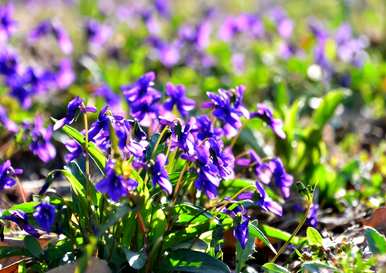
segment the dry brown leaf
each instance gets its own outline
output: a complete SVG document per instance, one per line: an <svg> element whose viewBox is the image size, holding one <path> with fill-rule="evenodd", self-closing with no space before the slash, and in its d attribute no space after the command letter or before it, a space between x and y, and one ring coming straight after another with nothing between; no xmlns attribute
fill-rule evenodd
<svg viewBox="0 0 386 273"><path fill-rule="evenodd" d="M375 210L370 218L362 221L362 223L363 225L372 227L376 229L380 232L384 234L386 234L386 207L382 207Z"/></svg>

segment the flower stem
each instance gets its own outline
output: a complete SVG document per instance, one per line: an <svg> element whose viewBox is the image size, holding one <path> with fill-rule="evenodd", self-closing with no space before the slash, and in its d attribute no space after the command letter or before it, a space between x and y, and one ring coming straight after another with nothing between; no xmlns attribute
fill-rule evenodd
<svg viewBox="0 0 386 273"><path fill-rule="evenodd" d="M90 180L90 167L88 149L89 142L88 131L89 131L88 124L88 119L87 114L85 111L83 114L84 127L85 131L85 143L84 147L85 151L85 167L86 177L89 182Z"/></svg>
<svg viewBox="0 0 386 273"><path fill-rule="evenodd" d="M308 215L312 205L312 202L307 202L307 206L306 211L302 219L294 231L288 239L282 246L278 251L274 258L270 261L273 263L277 260L280 255L284 252L288 245L291 241L297 234L306 222Z"/></svg>

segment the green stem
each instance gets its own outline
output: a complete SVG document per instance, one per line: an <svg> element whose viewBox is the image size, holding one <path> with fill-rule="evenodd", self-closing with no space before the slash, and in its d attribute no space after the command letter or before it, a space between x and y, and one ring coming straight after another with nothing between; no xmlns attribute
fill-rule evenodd
<svg viewBox="0 0 386 273"><path fill-rule="evenodd" d="M306 211L302 219L299 223L295 230L284 244L279 250L275 256L271 261L273 263L277 260L280 255L284 252L288 245L291 241L297 234L306 222L308 215L312 205L312 202L308 202L307 206Z"/></svg>
<svg viewBox="0 0 386 273"><path fill-rule="evenodd" d="M90 169L89 158L88 149L89 141L88 130L89 132L88 123L88 119L87 114L85 111L83 114L84 125L85 133L85 145L84 149L86 154L85 157L85 167L86 177L89 182L90 180Z"/></svg>

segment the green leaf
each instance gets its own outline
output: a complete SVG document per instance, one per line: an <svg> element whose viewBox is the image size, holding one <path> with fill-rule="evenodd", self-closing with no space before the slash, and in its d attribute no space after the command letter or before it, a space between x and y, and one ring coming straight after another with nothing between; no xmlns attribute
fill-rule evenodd
<svg viewBox="0 0 386 273"><path fill-rule="evenodd" d="M129 264L133 269L140 270L145 264L147 259L147 255L143 252L134 252L128 249L124 249L124 252L126 256L127 260Z"/></svg>
<svg viewBox="0 0 386 273"><path fill-rule="evenodd" d="M291 273L287 269L274 263L265 263L262 267L266 273Z"/></svg>
<svg viewBox="0 0 386 273"><path fill-rule="evenodd" d="M127 203L125 203L118 207L118 209L113 213L112 213L106 222L98 228L98 235L101 236L105 231L116 223L120 220L125 216L126 216L131 209Z"/></svg>
<svg viewBox="0 0 386 273"><path fill-rule="evenodd" d="M252 235L250 234L246 245L244 249L243 249L238 241L237 240L236 247L236 265L235 272L237 273L241 273L243 269L244 269L246 265L246 261L249 259L250 255L254 252L255 248L254 249L255 244L254 243L254 239Z"/></svg>
<svg viewBox="0 0 386 273"><path fill-rule="evenodd" d="M303 271L309 273L314 273L331 272L335 272L336 270L336 268L327 264L317 261L312 261L308 262L304 262L302 266Z"/></svg>
<svg viewBox="0 0 386 273"><path fill-rule="evenodd" d="M371 227L367 227L365 230L365 236L367 240L371 251L375 254L386 254L386 240L385 236L380 233L375 229Z"/></svg>
<svg viewBox="0 0 386 273"><path fill-rule="evenodd" d="M350 91L346 89L336 89L338 90L333 90L323 97L322 101L316 110L314 111L312 119L313 120L313 124L318 130L322 130L326 123L331 119L334 114L336 109L350 93Z"/></svg>
<svg viewBox="0 0 386 273"><path fill-rule="evenodd" d="M260 240L267 246L271 249L274 254L278 254L276 250L262 231L258 228L257 223L257 221L253 221L251 222L250 222L248 227L249 231L249 232L254 238L258 238Z"/></svg>
<svg viewBox="0 0 386 273"><path fill-rule="evenodd" d="M42 254L42 250L38 240L35 237L28 235L24 237L24 246L28 251L31 255L37 258Z"/></svg>
<svg viewBox="0 0 386 273"><path fill-rule="evenodd" d="M266 225L262 225L261 227L266 236L284 241L286 241L290 238L291 234L289 234L289 233L273 227ZM295 236L291 239L290 243L296 245L298 245L302 243L305 239L306 238Z"/></svg>
<svg viewBox="0 0 386 273"><path fill-rule="evenodd" d="M71 187L74 192L77 196L79 196L84 199L86 198L85 189L84 185L82 184L72 172L70 168L67 166L65 166L63 171L62 169L61 171L71 185Z"/></svg>
<svg viewBox="0 0 386 273"><path fill-rule="evenodd" d="M19 256L30 256L30 255L25 248L19 247L18 247L0 246L0 257L1 259L10 257Z"/></svg>
<svg viewBox="0 0 386 273"><path fill-rule="evenodd" d="M92 142L88 142L88 145L87 149L89 154L96 164L99 169L103 172L106 162L106 158L101 150ZM68 125L62 126L62 130L69 136L75 140L83 147L85 146L85 137L78 131L74 128ZM56 121L56 120L52 118L52 120Z"/></svg>
<svg viewBox="0 0 386 273"><path fill-rule="evenodd" d="M306 231L307 238L309 245L318 246L322 247L323 245L323 239L319 232L314 228L312 227L308 227Z"/></svg>
<svg viewBox="0 0 386 273"><path fill-rule="evenodd" d="M200 252L187 249L179 249L172 252L167 256L163 262L163 268L164 272L173 272L177 271L199 273L203 272L208 273L229 273L231 272L229 268L226 264L219 260L205 253Z"/></svg>
<svg viewBox="0 0 386 273"><path fill-rule="evenodd" d="M27 202L19 204L14 205L8 209L1 212L0 216L7 216L11 214L11 211L14 211L19 210L24 212L28 214L31 213L33 213L35 208L39 203L40 202L36 202L32 201L31 202Z"/></svg>

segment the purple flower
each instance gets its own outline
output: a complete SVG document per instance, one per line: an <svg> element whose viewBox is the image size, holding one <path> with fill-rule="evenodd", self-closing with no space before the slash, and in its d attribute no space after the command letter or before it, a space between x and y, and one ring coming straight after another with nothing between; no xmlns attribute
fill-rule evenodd
<svg viewBox="0 0 386 273"><path fill-rule="evenodd" d="M318 224L318 217L319 205L317 203L313 203L310 209L309 213L307 217L307 224L311 226L316 227Z"/></svg>
<svg viewBox="0 0 386 273"><path fill-rule="evenodd" d="M219 128L214 128L212 121L210 120L208 116L205 115L196 117L195 122L193 122L194 126L194 128L192 131L197 133L197 136L199 140L203 140L205 139L215 137L213 138L218 138L222 136L222 130Z"/></svg>
<svg viewBox="0 0 386 273"><path fill-rule="evenodd" d="M279 35L285 39L287 39L291 37L293 31L294 25L292 21L281 8L277 7L272 10L271 15L273 19L276 24Z"/></svg>
<svg viewBox="0 0 386 273"><path fill-rule="evenodd" d="M235 238L239 241L240 245L243 249L246 247L247 242L249 238L249 220L248 211L244 206L240 205L239 205L234 208L233 210L225 209L224 212L231 216L236 224L234 228L234 234Z"/></svg>
<svg viewBox="0 0 386 273"><path fill-rule="evenodd" d="M217 189L219 186L221 181L221 177L219 175L219 171L215 164L214 165L210 154L208 141L203 144L201 145L196 145L195 149L196 153L198 169L198 176L195 182L195 185L198 190L203 191L211 200L217 196Z"/></svg>
<svg viewBox="0 0 386 273"><path fill-rule="evenodd" d="M52 132L52 127L50 126L46 128L43 127L43 120L41 116L37 116L32 126L31 131L31 136L32 140L30 146L32 153L40 158L45 163L55 158L56 154L55 148L51 142Z"/></svg>
<svg viewBox="0 0 386 273"><path fill-rule="evenodd" d="M59 64L57 71L54 74L55 82L60 89L64 89L67 88L74 82L75 78L75 74L73 70L71 61L68 59L63 59Z"/></svg>
<svg viewBox="0 0 386 273"><path fill-rule="evenodd" d="M29 36L29 42L32 43L36 42L38 40L43 37L51 34L55 38L64 54L69 54L72 52L73 46L71 41L70 38L65 30L57 23L55 23L49 20L45 20L45 21L40 22L31 32Z"/></svg>
<svg viewBox="0 0 386 273"><path fill-rule="evenodd" d="M152 120L150 119L158 113L159 106L157 102L161 99L161 95L158 90L157 90L152 87L154 84L155 76L154 72L148 72L137 80L134 84L123 86L121 88L129 106L130 106L132 115L137 119L144 125L150 125Z"/></svg>
<svg viewBox="0 0 386 273"><path fill-rule="evenodd" d="M29 108L32 103L32 97L45 89L44 83L40 77L32 67L28 67L24 73L19 74L19 73L8 75L6 78L6 83L10 90L10 95L16 98L20 103L23 108Z"/></svg>
<svg viewBox="0 0 386 273"><path fill-rule="evenodd" d="M79 97L75 97L75 98L71 100L68 104L66 117L61 119L57 121L56 122L53 128L55 130L61 129L64 125L68 125L73 123L79 110L82 112L94 112L97 110L93 107L85 107L84 104L84 100Z"/></svg>
<svg viewBox="0 0 386 273"><path fill-rule="evenodd" d="M183 117L186 117L189 111L193 109L195 105L195 101L186 97L185 94L185 87L182 85L174 85L171 83L167 83L166 88L166 93L169 97L167 101L165 102L164 106L166 110L172 111L174 105Z"/></svg>
<svg viewBox="0 0 386 273"><path fill-rule="evenodd" d="M106 105L100 112L98 116L98 118L90 127L90 129L88 133L88 136L90 140L92 140L103 130L109 137L109 128L111 121L110 116L107 112L108 108Z"/></svg>
<svg viewBox="0 0 386 273"><path fill-rule="evenodd" d="M168 18L170 15L170 4L168 0L154 0L154 5L159 14L164 17Z"/></svg>
<svg viewBox="0 0 386 273"><path fill-rule="evenodd" d="M274 213L275 215L282 216L282 212L283 212L282 208L278 203L274 201L269 197L267 195L262 185L258 182L256 182L256 189L260 196L260 199L256 202L256 206L257 205L266 211L268 211Z"/></svg>
<svg viewBox="0 0 386 273"><path fill-rule="evenodd" d="M240 244L243 249L245 248L248 240L249 235L249 231L248 227L249 225L249 221L250 220L246 219L245 220L236 226L234 230L234 236L236 237Z"/></svg>
<svg viewBox="0 0 386 273"><path fill-rule="evenodd" d="M15 176L21 174L23 170L19 169L15 169L11 166L11 162L8 160L1 164L0 165L0 191L4 190L2 189L13 187L16 183Z"/></svg>
<svg viewBox="0 0 386 273"><path fill-rule="evenodd" d="M108 195L109 198L115 202L117 202L123 197L127 195L129 191L131 191L137 188L138 184L135 180L128 178L124 178L123 176L117 175L114 169L114 164L111 160L106 164L105 171L105 178L98 182L95 187L100 192Z"/></svg>
<svg viewBox="0 0 386 273"><path fill-rule="evenodd" d="M276 185L280 190L281 193L284 198L288 198L290 195L290 188L293 183L293 177L287 173L285 169L283 164L279 158L275 158L271 160L271 162L273 166L273 175L274 181Z"/></svg>
<svg viewBox="0 0 386 273"><path fill-rule="evenodd" d="M259 156L258 156L254 150L250 149L248 152L249 158L240 158L236 161L237 165L244 167L253 167L254 172L260 182L266 184L270 183L272 177L273 171L272 164L269 162L263 162Z"/></svg>
<svg viewBox="0 0 386 273"><path fill-rule="evenodd" d="M83 149L79 143L72 139L70 139L64 143L65 146L68 151L68 152L65 156L65 161L68 162L69 162L77 158L83 153Z"/></svg>
<svg viewBox="0 0 386 273"><path fill-rule="evenodd" d="M0 124L6 128L9 132L15 133L18 131L18 127L16 123L11 120L8 116L6 110L1 105L0 107Z"/></svg>
<svg viewBox="0 0 386 273"><path fill-rule="evenodd" d="M221 140L217 140L213 138L209 138L210 148L210 152L212 159L213 163L218 169L219 176L223 178L224 179L228 179L233 178L234 174L234 157L230 149L223 149L223 144Z"/></svg>
<svg viewBox="0 0 386 273"><path fill-rule="evenodd" d="M16 24L16 21L12 18L13 14L13 6L9 5L3 5L1 6L0 7L0 40L2 41L6 41L11 35L14 32Z"/></svg>
<svg viewBox="0 0 386 273"><path fill-rule="evenodd" d="M164 191L168 194L171 195L173 190L171 182L169 181L168 174L165 168L166 163L166 159L167 160L165 155L161 153L162 154L158 154L155 160L155 163L152 169L152 180L154 188L157 184L161 187L161 189Z"/></svg>
<svg viewBox="0 0 386 273"><path fill-rule="evenodd" d="M221 89L218 92L218 94L210 92L206 92L211 101L204 104L205 107L213 107L213 114L222 124L224 132L227 137L231 137L236 135L241 126L240 116L249 117L249 113L245 107L242 104L243 95L245 90L245 86L238 86L232 91Z"/></svg>
<svg viewBox="0 0 386 273"><path fill-rule="evenodd" d="M0 218L2 219L14 222L15 223L22 229L29 234L37 238L40 236L37 230L31 225L29 223L27 214L21 211L13 211L11 215L3 216Z"/></svg>
<svg viewBox="0 0 386 273"><path fill-rule="evenodd" d="M89 19L85 24L85 31L87 40L92 44L97 46L101 46L106 42L109 37L111 33L110 29L106 26L102 24L97 21Z"/></svg>
<svg viewBox="0 0 386 273"><path fill-rule="evenodd" d="M283 126L282 121L278 119L274 119L273 116L272 110L267 106L264 104L257 104L257 110L258 111L251 113L251 118L257 117L261 119L265 122L267 123L267 124L279 138L283 139L287 138L283 130Z"/></svg>
<svg viewBox="0 0 386 273"><path fill-rule="evenodd" d="M5 49L0 53L0 74L6 76L11 76L17 73L19 64L18 63L18 56L9 50Z"/></svg>
<svg viewBox="0 0 386 273"><path fill-rule="evenodd" d="M40 227L43 231L50 232L55 221L56 213L55 206L52 205L48 203L43 202L36 206L33 215L36 222Z"/></svg>
<svg viewBox="0 0 386 273"><path fill-rule="evenodd" d="M120 97L118 94L114 93L108 85L104 84L101 85L101 86L96 89L95 94L104 98L107 104L111 107L113 107L119 105L120 101Z"/></svg>

